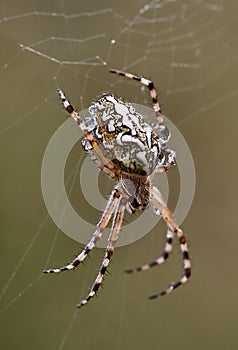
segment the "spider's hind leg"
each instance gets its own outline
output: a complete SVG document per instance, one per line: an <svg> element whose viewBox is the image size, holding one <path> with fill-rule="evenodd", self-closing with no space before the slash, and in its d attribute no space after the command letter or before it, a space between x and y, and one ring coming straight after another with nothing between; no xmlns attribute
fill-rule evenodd
<svg viewBox="0 0 238 350"><path fill-rule="evenodd" d="M118 240L119 234L123 219L124 215L125 205L125 198L121 197L118 202L116 207L113 219L111 231L108 240L108 242L106 250L100 269L93 285L87 297L81 301L78 305L78 308L80 308L86 304L87 304L90 299L96 294L101 285L109 264L111 260L117 240Z"/></svg>
<svg viewBox="0 0 238 350"><path fill-rule="evenodd" d="M169 229L168 228L166 238L166 242L162 253L161 256L151 262L147 264L142 265L134 268L129 268L124 271L127 273L133 273L143 271L145 271L155 266L163 264L168 258L172 250L172 244L174 236L174 232Z"/></svg>
<svg viewBox="0 0 238 350"><path fill-rule="evenodd" d="M177 235L180 245L180 249L182 253L183 263L184 269L182 277L176 282L169 285L167 289L161 291L151 296L150 295L150 299L154 299L170 293L175 289L180 286L186 283L189 279L191 275L191 262L189 256L188 249L185 236L182 230L177 225L174 220L172 212L168 208L161 195L160 191L154 186L152 188L152 202L155 207L159 210L164 220L167 224L170 231Z"/></svg>
<svg viewBox="0 0 238 350"><path fill-rule="evenodd" d="M115 188L112 193L110 197L107 205L104 211L95 231L92 236L92 237L81 253L69 264L59 268L49 269L43 271L43 273L57 273L70 270L73 269L79 265L87 257L89 253L95 246L97 242L101 237L101 236L109 221L115 209L121 194L119 190Z"/></svg>

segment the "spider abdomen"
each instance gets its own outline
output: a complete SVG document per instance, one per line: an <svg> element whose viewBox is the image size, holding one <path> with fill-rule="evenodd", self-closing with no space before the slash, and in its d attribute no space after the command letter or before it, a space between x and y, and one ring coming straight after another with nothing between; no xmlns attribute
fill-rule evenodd
<svg viewBox="0 0 238 350"><path fill-rule="evenodd" d="M131 174L136 174L144 176L149 175L153 172L158 162L160 154L161 146L151 126L145 122L143 118L135 109L131 103L126 103L110 94L104 93L99 99L95 101L89 109L91 116L86 118L85 122L85 126L89 125L90 131L98 142L102 150L105 157L110 160L122 171Z"/></svg>

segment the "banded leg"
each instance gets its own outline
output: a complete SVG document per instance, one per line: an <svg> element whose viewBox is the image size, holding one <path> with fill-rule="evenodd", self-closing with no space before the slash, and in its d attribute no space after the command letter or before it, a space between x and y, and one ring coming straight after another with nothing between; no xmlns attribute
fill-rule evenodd
<svg viewBox="0 0 238 350"><path fill-rule="evenodd" d="M119 168L113 167L111 166L111 162L108 163L110 163L109 167L107 162L107 164L103 164L103 162L95 156L94 152L91 150L87 150L87 152L91 159L95 165L97 167L112 179L115 181L118 181L120 176L120 172Z"/></svg>
<svg viewBox="0 0 238 350"><path fill-rule="evenodd" d="M153 108L155 112L156 117L158 121L159 126L163 126L164 124L164 119L162 113L161 115L161 111L159 103L157 96L157 93L153 82L150 80L140 76L137 76L133 74L125 72L115 69L109 69L110 73L112 73L125 77L129 79L132 79L137 81L144 85L149 89L150 95L152 99Z"/></svg>
<svg viewBox="0 0 238 350"><path fill-rule="evenodd" d="M169 228L173 233L177 235L180 245L180 249L182 253L184 270L182 277L176 282L169 285L168 288L154 295L150 296L150 299L160 298L158 297L171 293L175 289L181 285L187 282L191 275L191 266L186 239L182 231L177 225L174 220L173 215L169 209L164 201L160 192L154 185L152 188L152 202L155 207L159 210L164 220L167 224Z"/></svg>
<svg viewBox="0 0 238 350"><path fill-rule="evenodd" d="M119 200L121 194L118 188L114 189L110 197L107 205L97 226L97 230L93 233L92 237L81 253L69 264L59 268L49 269L43 271L43 273L57 273L70 270L75 268L76 267L82 262L83 262L89 253L95 246L97 242L100 238L110 219L114 211Z"/></svg>
<svg viewBox="0 0 238 350"><path fill-rule="evenodd" d="M119 174L118 170L112 162L104 156L98 143L93 137L93 136L88 130L79 114L76 112L74 108L67 99L61 89L58 89L58 93L62 103L65 109L77 123L85 135L87 141L88 142L84 141L85 145L84 147L87 152L96 165L103 171L108 175L115 180L118 180ZM93 152L94 150L95 154Z"/></svg>
<svg viewBox="0 0 238 350"><path fill-rule="evenodd" d="M114 215L112 225L111 231L108 240L108 242L105 254L98 274L92 287L87 297L80 302L76 307L80 308L86 304L87 304L90 299L96 294L101 285L106 272L108 266L110 262L114 251L115 245L118 239L121 226L124 215L125 205L124 200L121 195L121 197L117 204Z"/></svg>
<svg viewBox="0 0 238 350"><path fill-rule="evenodd" d="M143 271L145 271L155 266L163 264L168 258L172 250L172 244L174 236L174 232L169 229L168 228L166 238L166 242L162 253L160 257L149 263L138 267L126 269L125 272L129 273L133 273Z"/></svg>
<svg viewBox="0 0 238 350"><path fill-rule="evenodd" d="M164 153L167 157L167 162L161 166L156 167L155 170L156 173L166 172L172 168L172 167L176 165L176 152L171 149L167 147L163 147L162 149L163 155Z"/></svg>

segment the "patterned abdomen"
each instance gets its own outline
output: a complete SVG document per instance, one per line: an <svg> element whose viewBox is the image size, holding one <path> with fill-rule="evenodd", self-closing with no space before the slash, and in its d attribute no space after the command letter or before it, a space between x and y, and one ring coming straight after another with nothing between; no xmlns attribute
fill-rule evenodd
<svg viewBox="0 0 238 350"><path fill-rule="evenodd" d="M124 172L142 175L150 175L154 170L158 162L160 153L160 144L150 125L144 122L143 117L137 113L131 103L126 103L110 94L104 93L100 98L93 103L89 110L91 116L84 119L85 126L88 128L98 142L105 156L109 159Z"/></svg>

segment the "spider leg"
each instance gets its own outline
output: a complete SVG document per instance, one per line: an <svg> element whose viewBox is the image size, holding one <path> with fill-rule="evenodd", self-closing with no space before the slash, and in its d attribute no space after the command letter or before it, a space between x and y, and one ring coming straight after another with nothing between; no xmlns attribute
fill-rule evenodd
<svg viewBox="0 0 238 350"><path fill-rule="evenodd" d="M107 225L115 209L121 195L121 192L116 188L115 188L112 193L110 197L107 205L105 209L97 226L97 228L93 234L92 237L81 253L69 264L59 268L49 269L43 271L43 273L57 273L70 270L75 268L76 267L82 262L83 262L89 253L94 247L99 239L100 239L103 232L103 231Z"/></svg>
<svg viewBox="0 0 238 350"><path fill-rule="evenodd" d="M162 153L166 155L167 157L167 162L164 164L155 168L155 173L167 172L169 170L174 166L176 165L176 153L175 151L171 149L166 146L167 147L162 147Z"/></svg>
<svg viewBox="0 0 238 350"><path fill-rule="evenodd" d="M90 299L96 294L101 285L106 272L108 266L110 262L114 251L115 245L118 239L120 230L122 224L123 216L124 218L125 203L122 196L121 196L117 203L117 205L114 214L111 231L108 240L108 242L105 254L100 268L97 276L94 283L93 284L87 297L80 302L76 307L80 308L86 304L87 304Z"/></svg>
<svg viewBox="0 0 238 350"><path fill-rule="evenodd" d="M174 236L174 232L169 229L168 228L166 238L166 242L162 253L161 256L151 262L147 264L142 265L134 268L130 268L125 270L126 273L133 273L143 271L145 271L155 266L163 264L168 258L172 250L172 243Z"/></svg>
<svg viewBox="0 0 238 350"><path fill-rule="evenodd" d="M84 125L82 124L82 120L80 116L75 110L74 108L67 99L62 90L58 88L58 90L57 90L62 103L65 109L77 123L79 125L83 132L86 131Z"/></svg>
<svg viewBox="0 0 238 350"><path fill-rule="evenodd" d="M153 295L149 297L152 299L158 298L161 296L168 294L181 285L187 282L191 275L191 266L186 239L181 228L178 227L174 220L172 212L168 208L162 197L160 192L154 185L152 188L152 196L151 200L155 208L159 210L164 220L167 224L169 228L173 233L177 235L180 245L180 249L182 253L184 270L182 277L176 282L169 285L168 288Z"/></svg>
<svg viewBox="0 0 238 350"><path fill-rule="evenodd" d="M105 164L103 162L103 160L102 160L97 157L96 156L92 150L87 150L87 152L91 159L95 165L97 167L112 179L115 181L118 181L120 176L120 170L113 165L110 161Z"/></svg>
<svg viewBox="0 0 238 350"><path fill-rule="evenodd" d="M132 79L137 81L144 85L149 89L150 95L152 99L153 109L154 109L159 126L163 126L164 124L164 119L162 113L161 115L161 111L159 103L157 96L157 93L153 82L150 80L140 76L137 76L133 74L125 72L115 69L109 69L110 73L112 73L125 77L129 79Z"/></svg>
<svg viewBox="0 0 238 350"><path fill-rule="evenodd" d="M86 136L87 144L86 148L89 155L95 164L97 166L114 180L118 180L119 176L119 172L118 170L112 162L104 156L100 147L98 143L93 137L93 135L89 132L88 132L87 128L84 124L83 120L80 116L75 110L74 108L67 99L61 89L58 89L58 93L60 97L62 103L65 109L77 123Z"/></svg>

